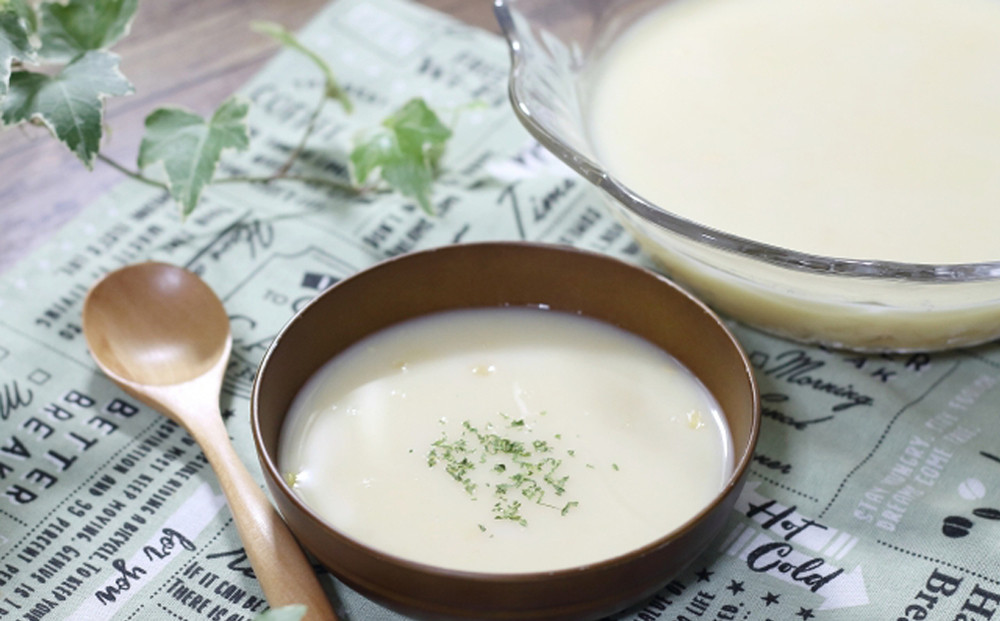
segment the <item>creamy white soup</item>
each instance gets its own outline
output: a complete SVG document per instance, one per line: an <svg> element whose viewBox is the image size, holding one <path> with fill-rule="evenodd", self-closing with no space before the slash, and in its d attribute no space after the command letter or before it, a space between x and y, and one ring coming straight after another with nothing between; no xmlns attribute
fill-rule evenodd
<svg viewBox="0 0 1000 621"><path fill-rule="evenodd" d="M279 467L302 500L333 526L362 543L400 557L445 568L502 573L556 570L605 560L652 542L697 514L721 491L733 467L730 435L717 403L697 378L670 355L641 338L607 324L576 315L540 309L502 308L453 311L408 321L366 338L322 367L303 388L288 413L280 440Z"/></svg>
<svg viewBox="0 0 1000 621"><path fill-rule="evenodd" d="M645 17L615 41L591 75L588 121L595 150L614 175L647 199L686 218L745 237L805 252L838 257L931 263L959 263L1000 260L997 239L1000 226L1000 0L674 0Z"/></svg>

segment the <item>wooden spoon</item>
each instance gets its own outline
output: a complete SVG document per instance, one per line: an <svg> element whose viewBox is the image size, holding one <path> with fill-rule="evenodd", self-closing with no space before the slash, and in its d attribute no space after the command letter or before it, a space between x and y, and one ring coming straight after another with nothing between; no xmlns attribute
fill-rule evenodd
<svg viewBox="0 0 1000 621"><path fill-rule="evenodd" d="M232 346L228 316L220 300L202 280L187 270L164 263L141 263L108 274L91 288L85 300L82 313L83 329L91 354L99 367L126 392L182 425L199 445L217 475L251 564L271 608L300 603L308 607L305 619L315 621L336 619L332 607L307 559L295 539L234 451L220 414L219 393Z"/></svg>

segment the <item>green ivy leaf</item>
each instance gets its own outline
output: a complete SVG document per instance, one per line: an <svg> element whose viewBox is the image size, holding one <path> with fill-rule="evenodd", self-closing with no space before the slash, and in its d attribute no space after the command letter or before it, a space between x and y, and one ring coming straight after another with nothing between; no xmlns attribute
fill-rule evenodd
<svg viewBox="0 0 1000 621"><path fill-rule="evenodd" d="M38 23L38 18L35 6L28 0L0 0L0 10L13 11L23 19L29 34L33 34L37 31Z"/></svg>
<svg viewBox="0 0 1000 621"><path fill-rule="evenodd" d="M346 112L350 113L353 109L352 102L336 80L330 67L323 58L304 45L289 31L280 24L264 21L252 22L251 27L256 31L269 36L287 48L295 50L309 58L323 73L325 81L325 96L330 99L338 101Z"/></svg>
<svg viewBox="0 0 1000 621"><path fill-rule="evenodd" d="M0 2L0 97L6 94L9 87L13 61L35 62L36 58L35 51L29 39L31 25L26 16L31 14L30 9L22 0L10 0L6 2Z"/></svg>
<svg viewBox="0 0 1000 621"><path fill-rule="evenodd" d="M255 621L300 621L305 614L307 609L305 605L296 604L268 610L255 617Z"/></svg>
<svg viewBox="0 0 1000 621"><path fill-rule="evenodd" d="M63 62L87 51L108 49L128 33L138 5L138 0L70 0L65 4L58 2L44 2L39 6L40 18L39 37L41 41L39 54L47 60Z"/></svg>
<svg viewBox="0 0 1000 621"><path fill-rule="evenodd" d="M222 152L227 149L245 150L249 144L249 133L246 122L249 104L246 100L239 97L232 97L220 105L209 121L190 111L174 107L159 108L147 116L145 123L146 131L141 143L138 158L138 166L143 169L157 162L163 162L168 180L167 184L172 197L182 206L182 215L187 216L196 206L204 186L211 182L217 168Z"/></svg>
<svg viewBox="0 0 1000 621"><path fill-rule="evenodd" d="M132 86L118 70L119 58L110 52L92 51L79 56L53 76L26 71L14 71L11 75L7 96L0 101L0 113L3 123L8 125L30 121L40 121L59 139L90 169L99 148L102 135L103 105L105 97L132 93Z"/></svg>
<svg viewBox="0 0 1000 621"><path fill-rule="evenodd" d="M409 101L382 122L383 131L377 132L357 144L349 156L355 177L359 184L364 184L377 170L385 182L404 195L416 199L425 212L434 213L430 201L430 192L445 145L452 134L451 130L443 124L422 98L416 98Z"/></svg>
<svg viewBox="0 0 1000 621"><path fill-rule="evenodd" d="M398 137L403 152L421 153L430 167L436 168L448 140L452 134L451 130L441 122L435 113L423 99L416 98L409 101L393 114L383 121L383 125L393 131Z"/></svg>

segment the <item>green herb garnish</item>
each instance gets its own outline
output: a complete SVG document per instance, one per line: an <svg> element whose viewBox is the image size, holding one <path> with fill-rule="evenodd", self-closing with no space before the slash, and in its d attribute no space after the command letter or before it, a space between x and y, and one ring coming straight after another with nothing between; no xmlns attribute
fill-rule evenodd
<svg viewBox="0 0 1000 621"><path fill-rule="evenodd" d="M520 509L522 505L518 500L507 502L497 502L492 509L496 520L507 520L514 521L523 526L527 526L527 522L520 514Z"/></svg>
<svg viewBox="0 0 1000 621"><path fill-rule="evenodd" d="M500 411L498 415L502 422L499 426L487 421L484 431L465 420L457 437L450 437L444 432L432 445L427 454L428 468L440 467L457 482L475 500L481 488L491 490L485 493L495 499L491 512L495 520L513 521L523 526L528 524L522 512L526 503L538 505L567 514L571 508L578 506L577 501L570 501L558 506L544 502L548 496L563 496L570 476L559 473L563 461L551 455L558 449L552 441L526 437L534 431L524 418L513 419ZM479 529L485 532L485 527L480 523ZM442 418L441 424L448 422Z"/></svg>
<svg viewBox="0 0 1000 621"><path fill-rule="evenodd" d="M566 515L571 508L574 507L578 506L578 502L576 501L571 501L566 503L566 505L562 508L561 513L562 515Z"/></svg>

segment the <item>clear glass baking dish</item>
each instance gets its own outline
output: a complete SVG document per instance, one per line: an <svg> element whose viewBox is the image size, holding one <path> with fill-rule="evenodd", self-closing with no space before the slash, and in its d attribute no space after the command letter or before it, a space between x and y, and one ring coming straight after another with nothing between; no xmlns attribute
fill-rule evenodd
<svg viewBox="0 0 1000 621"><path fill-rule="evenodd" d="M675 215L664 206L652 204L610 175L589 144L585 121L589 69L619 33L665 0L495 0L495 14L509 45L511 60L509 91L515 113L535 139L604 193L607 203L665 273L724 314L749 325L786 338L838 348L875 352L929 351L966 347L990 341L1000 336L1000 262L935 265L845 259L806 254L744 238Z"/></svg>

